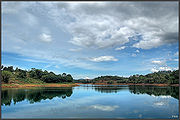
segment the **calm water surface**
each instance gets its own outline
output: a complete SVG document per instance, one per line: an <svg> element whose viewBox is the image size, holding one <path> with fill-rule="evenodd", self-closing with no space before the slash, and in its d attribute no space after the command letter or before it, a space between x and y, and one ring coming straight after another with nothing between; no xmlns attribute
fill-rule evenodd
<svg viewBox="0 0 180 120"><path fill-rule="evenodd" d="M1 108L2 118L163 118L179 118L179 87L168 87L146 86L100 86L84 85L79 86L71 88L43 88L21 89L13 89L15 88L7 89L2 89L1 96Z"/></svg>

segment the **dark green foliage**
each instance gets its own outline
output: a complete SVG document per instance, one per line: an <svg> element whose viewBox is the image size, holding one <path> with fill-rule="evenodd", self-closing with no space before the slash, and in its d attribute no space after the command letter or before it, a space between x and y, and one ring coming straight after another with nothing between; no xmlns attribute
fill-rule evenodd
<svg viewBox="0 0 180 120"><path fill-rule="evenodd" d="M60 82L60 80L59 76L51 74L47 75L43 75L41 79L43 82L50 83L56 83Z"/></svg>
<svg viewBox="0 0 180 120"><path fill-rule="evenodd" d="M140 83L151 84L155 83L162 84L179 84L179 70L174 70L176 71L161 71L153 73L152 73L145 75L133 75L128 78L124 77L114 76L103 76L95 78L92 81L92 83L100 82L101 83L107 82L109 84L113 84L112 81L116 82L117 83L132 83L136 84Z"/></svg>
<svg viewBox="0 0 180 120"><path fill-rule="evenodd" d="M32 78L39 79L44 75L46 75L46 71L45 73L40 69L38 69L32 68L29 72L30 77Z"/></svg>
<svg viewBox="0 0 180 120"><path fill-rule="evenodd" d="M1 66L1 70L3 70L4 66L2 64Z"/></svg>
<svg viewBox="0 0 180 120"><path fill-rule="evenodd" d="M108 81L107 84L113 84L115 82L111 81Z"/></svg>
<svg viewBox="0 0 180 120"><path fill-rule="evenodd" d="M26 72L28 72L20 69L17 69L19 70L15 73L17 73L17 77L20 78L26 78Z"/></svg>
<svg viewBox="0 0 180 120"><path fill-rule="evenodd" d="M29 76L32 78L37 79L39 79L46 83L57 83L68 82L72 82L73 80L72 76L70 74L66 75L66 73L64 73L61 75L62 74L56 75L55 73L46 71L47 70L43 71L39 69L32 68L29 72Z"/></svg>
<svg viewBox="0 0 180 120"><path fill-rule="evenodd" d="M98 77L94 79L95 81L98 80L106 81L111 80L121 80L119 81L124 80L124 77L114 76L100 76L102 77Z"/></svg>
<svg viewBox="0 0 180 120"><path fill-rule="evenodd" d="M152 73L145 75L133 75L129 77L110 76L103 76L95 78L91 80L87 80L85 79L81 80L77 80L76 82L87 83L105 83L109 84L118 83L132 83L136 84L140 83L151 84L155 83L162 84L178 84L179 82L179 70L174 70L176 71L163 71ZM17 68L14 71L13 66L5 67L1 66L3 81L6 83L10 82L9 81L8 73L6 72L9 72L13 78L23 80L31 78L32 79L40 80L47 83L56 83L69 82L73 82L73 79L71 75L69 74L64 73L61 75L62 74L56 75L55 73L46 71L47 70L43 71L41 69L37 69L33 68L32 69L28 71ZM3 71L6 71L4 74Z"/></svg>
<svg viewBox="0 0 180 120"><path fill-rule="evenodd" d="M56 83L69 82L73 82L73 79L71 75L69 73L68 75L64 74L62 76L59 74L60 75L56 75L54 74L50 73L47 75L43 75L41 79L43 81L47 83Z"/></svg>
<svg viewBox="0 0 180 120"><path fill-rule="evenodd" d="M3 81L6 83L8 83L9 79L8 74L7 76L8 73L12 75L13 79L19 80L22 83L30 83L35 80L39 81L37 82L38 84L40 80L41 81L47 83L56 83L69 82L73 82L73 79L71 75L69 74L64 73L61 75L62 74L56 75L55 73L46 71L47 70L43 71L41 69L37 69L33 68L32 69L28 71L17 68L14 71L13 66L7 67L5 67L1 66L1 67L3 74Z"/></svg>
<svg viewBox="0 0 180 120"><path fill-rule="evenodd" d="M71 75L69 73L66 77L66 82L73 82L73 79Z"/></svg>
<svg viewBox="0 0 180 120"><path fill-rule="evenodd" d="M4 67L3 70L13 72L14 71L13 66L8 66L10 67Z"/></svg>
<svg viewBox="0 0 180 120"><path fill-rule="evenodd" d="M4 83L8 83L11 76L12 76L11 72L7 71L2 71L2 80Z"/></svg>
<svg viewBox="0 0 180 120"><path fill-rule="evenodd" d="M179 84L179 70L175 70L177 71L174 71L171 73L170 74L168 77L170 78L167 80L170 80L170 84ZM171 79L172 79L172 80L171 81Z"/></svg>
<svg viewBox="0 0 180 120"><path fill-rule="evenodd" d="M93 80L81 79L77 79L79 80L74 80L75 83L94 83L92 84L96 83L92 81Z"/></svg>

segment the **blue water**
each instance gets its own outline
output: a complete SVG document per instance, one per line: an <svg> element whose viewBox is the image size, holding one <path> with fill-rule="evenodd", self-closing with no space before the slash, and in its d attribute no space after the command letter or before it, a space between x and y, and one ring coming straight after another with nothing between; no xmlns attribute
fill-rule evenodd
<svg viewBox="0 0 180 120"><path fill-rule="evenodd" d="M168 87L146 86L101 86L83 85L80 86L71 88L52 88L14 89L15 88L7 89L2 89L1 98L1 108L2 118L151 118L156 119L179 118L179 87Z"/></svg>

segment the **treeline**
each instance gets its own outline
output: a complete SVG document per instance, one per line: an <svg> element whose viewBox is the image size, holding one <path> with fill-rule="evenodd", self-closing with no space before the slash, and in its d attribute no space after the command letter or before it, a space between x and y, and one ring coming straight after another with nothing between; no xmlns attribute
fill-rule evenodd
<svg viewBox="0 0 180 120"><path fill-rule="evenodd" d="M145 75L133 75L129 77L110 76L103 76L95 78L90 81L85 80L83 82L85 83L87 81L87 83L105 83L109 84L120 83L132 83L136 84L138 83L151 84L155 83L160 84L179 84L179 70L174 70L176 71L161 71L152 73Z"/></svg>
<svg viewBox="0 0 180 120"><path fill-rule="evenodd" d="M73 79L71 75L70 74L66 74L66 73L56 75L55 73L46 71L46 70L37 69L33 68L29 70L23 70L16 67L14 70L13 66L9 66L7 67L1 66L2 78L2 82L7 83L9 83L11 79L11 82L16 81L18 81L16 80L23 82L21 83L26 82L24 83L31 81L31 82L46 83L56 83L69 82L73 82Z"/></svg>
<svg viewBox="0 0 180 120"><path fill-rule="evenodd" d="M78 79L73 81L76 83L92 83L92 80L90 78L89 80L85 79Z"/></svg>

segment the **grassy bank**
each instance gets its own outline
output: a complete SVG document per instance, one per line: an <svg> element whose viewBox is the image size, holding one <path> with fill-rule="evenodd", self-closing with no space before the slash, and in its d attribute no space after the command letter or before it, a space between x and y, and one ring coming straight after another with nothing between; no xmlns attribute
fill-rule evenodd
<svg viewBox="0 0 180 120"><path fill-rule="evenodd" d="M4 88L24 88L39 87L71 87L80 86L78 84L74 83L46 83L38 84L33 83L29 84L2 84L1 87Z"/></svg>

